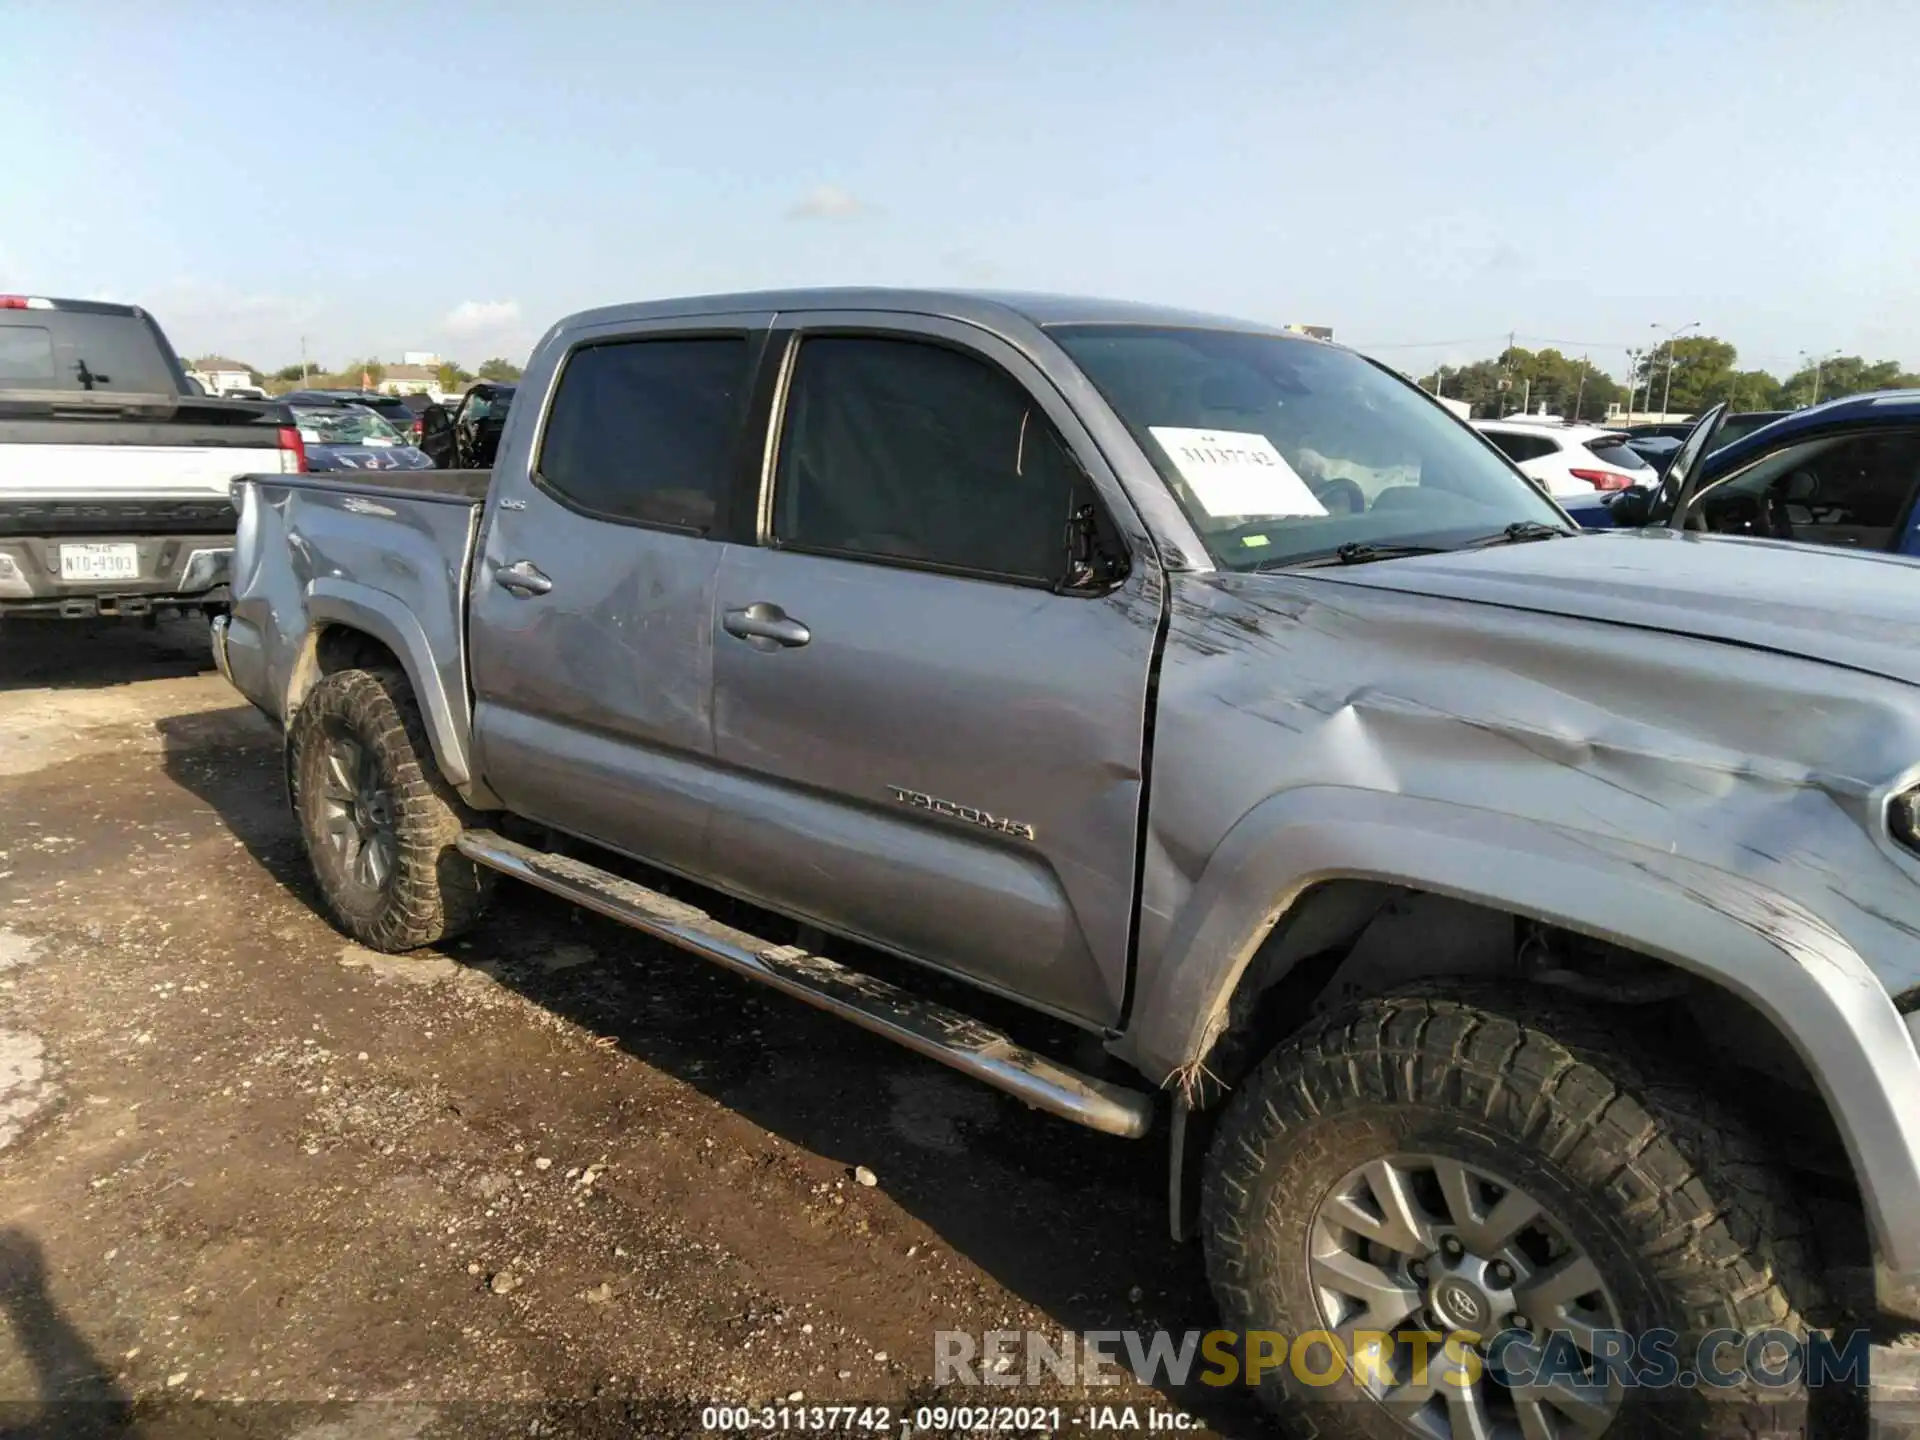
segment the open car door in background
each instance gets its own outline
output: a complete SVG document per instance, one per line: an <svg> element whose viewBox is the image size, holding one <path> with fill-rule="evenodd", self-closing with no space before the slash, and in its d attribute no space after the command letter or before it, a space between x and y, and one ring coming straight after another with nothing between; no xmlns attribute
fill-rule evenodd
<svg viewBox="0 0 1920 1440"><path fill-rule="evenodd" d="M422 432L418 447L430 458L436 468L452 468L454 444L452 415L444 405L436 404L429 407L421 416Z"/></svg>
<svg viewBox="0 0 1920 1440"><path fill-rule="evenodd" d="M1653 525L1683 525L1692 496L1693 478L1725 419L1728 407L1724 402L1712 407L1696 422L1667 467L1656 490L1637 487L1621 492L1607 508L1615 527L1638 528Z"/></svg>

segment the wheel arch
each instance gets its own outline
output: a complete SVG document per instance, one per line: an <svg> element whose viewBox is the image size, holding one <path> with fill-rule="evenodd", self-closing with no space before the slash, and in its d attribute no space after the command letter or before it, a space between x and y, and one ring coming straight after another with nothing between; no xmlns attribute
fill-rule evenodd
<svg viewBox="0 0 1920 1440"><path fill-rule="evenodd" d="M282 711L289 725L311 688L325 675L350 666L364 666L382 653L407 676L418 704L436 763L447 782L469 797L472 784L466 698L449 696L420 622L397 600L367 587L321 577L310 584L305 605L309 625L290 670Z"/></svg>
<svg viewBox="0 0 1920 1440"><path fill-rule="evenodd" d="M1480 917L1486 927L1544 925L1613 946L1738 1001L1761 1018L1810 1081L1846 1151L1879 1261L1910 1273L1920 1262L1920 1218L1907 1199L1920 1191L1920 1057L1893 1002L1863 959L1837 933L1802 906L1747 879L1682 861L1673 855L1497 814L1420 801L1328 789L1279 797L1251 811L1219 847L1173 927L1173 940L1134 1011L1136 1023L1113 1048L1151 1077L1181 1092L1180 1110L1203 1104L1212 1063L1231 1071L1231 1053L1220 1046L1248 1036L1269 1047L1298 1025L1360 935L1395 897L1417 895ZM1461 945L1454 964L1415 968L1433 979L1473 973L1493 944L1484 937Z"/></svg>

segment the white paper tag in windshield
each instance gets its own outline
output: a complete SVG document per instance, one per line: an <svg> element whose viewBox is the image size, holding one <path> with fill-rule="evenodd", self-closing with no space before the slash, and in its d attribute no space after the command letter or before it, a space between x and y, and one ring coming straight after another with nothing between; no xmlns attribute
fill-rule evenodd
<svg viewBox="0 0 1920 1440"><path fill-rule="evenodd" d="M1265 434L1172 427L1149 427L1149 431L1171 460L1201 506L1214 518L1235 516L1318 517L1329 513Z"/></svg>

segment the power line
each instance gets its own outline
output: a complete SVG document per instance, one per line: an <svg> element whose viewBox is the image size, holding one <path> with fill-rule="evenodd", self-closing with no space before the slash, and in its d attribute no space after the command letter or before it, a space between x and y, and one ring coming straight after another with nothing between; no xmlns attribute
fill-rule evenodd
<svg viewBox="0 0 1920 1440"><path fill-rule="evenodd" d="M1421 342L1399 342L1387 343L1349 342L1354 349L1369 350L1390 350L1436 348L1458 345L1476 344L1503 339L1505 335L1495 334L1455 339Z"/></svg>
<svg viewBox="0 0 1920 1440"><path fill-rule="evenodd" d="M1511 332L1507 334L1495 334L1446 340L1414 342L1371 343L1362 341L1348 342L1356 349L1372 351L1438 348L1460 345L1479 344L1512 339L1524 339L1536 344L1577 347L1585 349L1630 349L1639 342L1575 340L1541 336L1523 332Z"/></svg>
<svg viewBox="0 0 1920 1440"><path fill-rule="evenodd" d="M1573 340L1523 334L1520 338L1525 338L1540 344L1560 346L1575 346L1587 349L1632 349L1637 342L1613 341L1598 342L1589 340Z"/></svg>

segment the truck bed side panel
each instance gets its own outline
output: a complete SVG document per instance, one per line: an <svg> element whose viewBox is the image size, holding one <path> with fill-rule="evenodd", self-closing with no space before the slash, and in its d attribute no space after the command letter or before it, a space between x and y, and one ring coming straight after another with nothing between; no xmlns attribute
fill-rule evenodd
<svg viewBox="0 0 1920 1440"><path fill-rule="evenodd" d="M416 690L443 773L458 787L468 780L471 709L465 677L464 609L470 552L479 517L479 503L458 491L473 489L472 476L434 481L437 490L255 475L243 487L241 523L235 561L234 606L226 644L232 679L244 695L285 722L318 676L314 652L319 634L332 625L363 632L385 644L403 663Z"/></svg>

